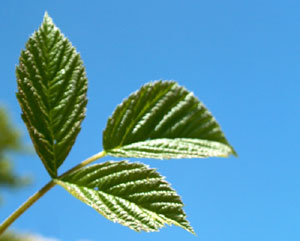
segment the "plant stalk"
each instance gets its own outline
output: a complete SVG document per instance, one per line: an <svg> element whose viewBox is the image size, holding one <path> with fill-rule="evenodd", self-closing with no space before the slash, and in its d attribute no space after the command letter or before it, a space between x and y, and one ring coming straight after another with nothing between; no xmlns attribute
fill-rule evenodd
<svg viewBox="0 0 300 241"><path fill-rule="evenodd" d="M17 219L29 208L38 200L52 188L56 185L53 179L51 181L47 183L47 184L34 194L30 197L3 222L0 226L0 236L4 233L7 228ZM58 177L56 179L60 179L69 174L105 156L106 155L105 151L102 151L88 158L79 164L70 169Z"/></svg>
<svg viewBox="0 0 300 241"><path fill-rule="evenodd" d="M52 180L49 182L42 188L30 197L16 210L0 225L0 236L19 216L20 216L30 207L47 192L53 187L55 186L55 184L53 180Z"/></svg>
<svg viewBox="0 0 300 241"><path fill-rule="evenodd" d="M72 168L67 171L58 177L57 179L60 179L69 174L95 161L106 156L106 152L104 151L102 151L88 158Z"/></svg>

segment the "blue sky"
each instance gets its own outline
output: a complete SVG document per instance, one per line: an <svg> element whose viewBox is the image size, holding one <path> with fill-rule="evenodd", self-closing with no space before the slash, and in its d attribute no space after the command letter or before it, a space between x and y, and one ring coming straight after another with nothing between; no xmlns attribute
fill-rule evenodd
<svg viewBox="0 0 300 241"><path fill-rule="evenodd" d="M31 142L20 116L20 108L15 98L16 82L14 73L20 52L32 32L38 28L46 11L81 54L86 68L89 81L87 116L75 145L61 169L60 173L101 150L102 131L108 118L118 103L146 82L160 79L175 80L193 92L209 108L221 125L226 135L239 154L238 158L187 159L162 161L156 160L140 160L159 170L182 197L188 217L198 236L193 235L177 227L167 227L156 233L138 233L107 220L92 209L71 196L59 187L55 187L13 224L14 229L36 233L62 241L77 241L81 240L98 241L182 240L225 241L298 241L300 237L300 197L299 154L300 86L299 82L300 66L300 2L295 0L277 1L260 0L244 1L231 0L193 1L160 0L146 1L73 1L65 0L23 1L11 0L2 2L0 10L1 48L0 64L1 76L0 101L9 108L12 119L23 132L25 142ZM36 155L14 156L16 171L21 174L31 174L35 181L30 187L18 192L7 192L5 196L6 203L0 210L1 221L34 192L50 179ZM108 157L103 160L114 159Z"/></svg>

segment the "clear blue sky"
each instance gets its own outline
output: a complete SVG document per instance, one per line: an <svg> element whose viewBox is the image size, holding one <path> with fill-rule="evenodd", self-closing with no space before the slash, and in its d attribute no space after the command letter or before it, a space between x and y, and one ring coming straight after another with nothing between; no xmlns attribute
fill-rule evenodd
<svg viewBox="0 0 300 241"><path fill-rule="evenodd" d="M156 160L142 160L163 174L182 197L188 217L198 236L194 236L178 227L167 227L156 233L138 233L107 220L92 209L71 196L59 187L55 187L16 222L13 226L16 230L33 232L62 241L88 240L93 241L158 241L163 240L194 241L300 241L300 165L299 154L300 86L299 82L300 66L300 2L295 0L276 1L266 0L241 1L235 0L188 1L166 0L136 1L75 1L63 0L23 1L11 0L2 2L0 10L1 47L0 64L1 80L0 99L9 109L14 121L24 133L24 141L31 142L20 116L20 108L15 98L16 84L14 71L20 52L31 33L38 28L46 10L60 29L66 35L81 54L86 67L89 83L87 116L72 152L61 168L60 173L102 149L102 131L110 114L118 103L146 82L159 79L175 80L193 92L209 108L221 125L226 135L239 154L238 158L187 159L162 161ZM21 192L5 193L6 203L0 210L0 220L4 218L36 190L50 179L36 155L14 157L17 172L21 174L30 173L35 179L34 184Z"/></svg>

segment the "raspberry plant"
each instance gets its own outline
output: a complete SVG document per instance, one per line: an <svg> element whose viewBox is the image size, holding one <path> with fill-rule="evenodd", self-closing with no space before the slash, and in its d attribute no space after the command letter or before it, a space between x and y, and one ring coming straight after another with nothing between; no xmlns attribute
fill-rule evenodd
<svg viewBox="0 0 300 241"><path fill-rule="evenodd" d="M51 179L44 187L32 196L0 225L0 234L34 203L54 186L58 184L72 195L93 208L108 219L126 226L136 231L157 231L166 224L175 224L194 234L193 229L190 225L183 210L183 204L180 197L165 179L155 170L142 163L123 161L109 161L99 164L89 165L94 161L105 156L164 159L186 158L225 157L236 153L225 137L218 123L204 105L190 92L173 81L159 81L147 83L137 91L133 93L118 106L108 120L106 127L103 132L103 150L62 174L58 174L59 167L63 164L71 149L81 128L81 124L85 116L87 101L87 79L84 66L80 56L70 42L54 24L46 12L43 21L39 29L32 34L21 54L16 71L18 88L17 97L22 110L22 119L26 125L37 154L43 163Z"/></svg>

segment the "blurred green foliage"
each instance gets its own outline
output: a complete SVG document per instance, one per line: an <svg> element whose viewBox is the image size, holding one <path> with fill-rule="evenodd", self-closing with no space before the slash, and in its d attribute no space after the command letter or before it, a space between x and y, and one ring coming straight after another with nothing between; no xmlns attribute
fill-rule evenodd
<svg viewBox="0 0 300 241"><path fill-rule="evenodd" d="M0 237L0 241L32 241L28 236L28 238L25 236L20 235L16 233L10 232L6 232L5 234Z"/></svg>
<svg viewBox="0 0 300 241"><path fill-rule="evenodd" d="M14 173L13 168L12 162L8 155L11 153L20 153L24 152L26 148L24 146L21 141L21 136L20 132L17 128L13 126L11 121L4 107L0 106L0 189L7 188L18 188L28 184L30 179L26 177L21 177ZM9 231L0 237L0 241L32 241L31 239L26 237L25 235L22 235ZM1 195L0 200L1 202Z"/></svg>
<svg viewBox="0 0 300 241"><path fill-rule="evenodd" d="M20 132L17 128L13 126L11 121L4 107L0 106L0 189L7 188L18 188L28 184L29 183L29 179L25 177L21 177L14 173L11 159L9 158L9 154L14 153L22 153L26 149L23 144L21 140L21 136ZM0 200L1 202L1 195Z"/></svg>

